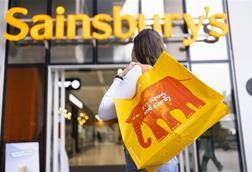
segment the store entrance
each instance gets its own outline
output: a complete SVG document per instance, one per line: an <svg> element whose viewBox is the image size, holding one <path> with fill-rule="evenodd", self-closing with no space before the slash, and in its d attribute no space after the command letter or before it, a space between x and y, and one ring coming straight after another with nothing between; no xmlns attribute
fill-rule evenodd
<svg viewBox="0 0 252 172"><path fill-rule="evenodd" d="M111 84L115 75L120 68L124 67L124 65L93 66L89 65L84 67L79 68L68 66L49 67L48 82L48 98L47 127L46 172L67 172L69 168L71 172L84 171L106 171L113 172L124 171L125 162L123 148L118 123L116 119L108 121L102 121L98 115L98 110L101 99ZM183 151L178 155L180 171L184 172L197 171L198 163L196 149L196 144L194 143Z"/></svg>
<svg viewBox="0 0 252 172"><path fill-rule="evenodd" d="M117 120L103 121L98 117L98 110L100 102L103 96L111 83L112 83L113 77L116 73L116 69L104 69L94 70L81 70L65 71L65 86L66 90L65 99L65 138L66 149L70 164L71 167L79 166L83 166L83 169L98 166L102 166L105 168L110 168L110 166L123 166L124 164L123 148L118 125Z"/></svg>
<svg viewBox="0 0 252 172"><path fill-rule="evenodd" d="M48 79L48 85L50 89L48 97L52 97L52 99L48 99L48 104L50 104L48 112L51 112L51 116L49 115L47 120L50 127L48 127L47 134L52 136L52 140L47 139L47 157L53 157L48 159L53 163L47 162L48 168L53 169L50 171L61 171L69 166L71 171L123 171L125 162L121 138L118 123L116 119L108 121L103 121L99 118L98 113L99 104L103 96L110 85L120 66L111 67L105 66L101 68L69 69L49 69L50 73Z"/></svg>

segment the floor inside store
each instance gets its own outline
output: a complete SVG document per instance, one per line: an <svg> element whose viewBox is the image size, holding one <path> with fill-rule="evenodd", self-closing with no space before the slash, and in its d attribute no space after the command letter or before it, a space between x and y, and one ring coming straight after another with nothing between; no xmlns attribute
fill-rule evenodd
<svg viewBox="0 0 252 172"><path fill-rule="evenodd" d="M87 166L98 166L117 165L124 165L125 163L123 149L122 145L120 145L113 143L100 143L95 146L71 158L70 159L70 165L73 166L83 166L84 164ZM116 159L115 157L116 155Z"/></svg>

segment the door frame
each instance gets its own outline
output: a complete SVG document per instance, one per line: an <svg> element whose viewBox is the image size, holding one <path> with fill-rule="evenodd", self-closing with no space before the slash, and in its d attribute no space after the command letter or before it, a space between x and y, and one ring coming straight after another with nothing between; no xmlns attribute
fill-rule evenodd
<svg viewBox="0 0 252 172"><path fill-rule="evenodd" d="M65 143L65 140L63 132L61 132L65 130L65 126L62 118L64 118L63 112L60 113L58 111L59 107L64 108L65 106L64 102L65 100L65 96L61 96L61 99L59 99L59 95L65 95L65 89L62 83L62 87L55 83L64 82L65 78L65 71L72 70L86 69L87 70L114 69L121 68L126 66L126 64L115 64L93 65L88 64L86 65L54 65L48 66L47 75L48 76L47 80L47 104L46 127L46 155L45 153L46 159L46 172L59 172L57 171L63 172L59 169L65 168L61 165L64 163L60 163L56 160L55 162L53 159L58 159L63 160L63 151ZM55 138L56 137L58 138L58 122L56 121L61 121L60 130L62 140ZM58 146L60 149L60 155L58 155ZM61 117L60 119L59 113Z"/></svg>

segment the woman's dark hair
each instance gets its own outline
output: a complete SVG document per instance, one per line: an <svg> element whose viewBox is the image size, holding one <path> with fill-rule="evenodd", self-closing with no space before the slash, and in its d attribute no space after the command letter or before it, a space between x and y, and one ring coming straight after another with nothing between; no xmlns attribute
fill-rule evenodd
<svg viewBox="0 0 252 172"><path fill-rule="evenodd" d="M162 38L159 33L151 29L143 29L134 39L134 45L133 49L135 54L136 59L141 63L144 64L154 65L157 59L160 55L164 49L164 43Z"/></svg>

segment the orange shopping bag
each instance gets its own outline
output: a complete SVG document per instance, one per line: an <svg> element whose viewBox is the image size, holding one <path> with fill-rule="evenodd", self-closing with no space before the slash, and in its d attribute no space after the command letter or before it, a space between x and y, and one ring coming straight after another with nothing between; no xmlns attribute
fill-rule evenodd
<svg viewBox="0 0 252 172"><path fill-rule="evenodd" d="M220 94L202 82L183 66L176 61L173 57L166 52L163 52L152 69L142 74L137 81L137 91L135 97L131 99L115 99L115 103L121 134L126 147L135 163L138 168L150 168L161 165L173 157L190 144L225 115L229 112L228 107L222 103L224 97Z"/></svg>

